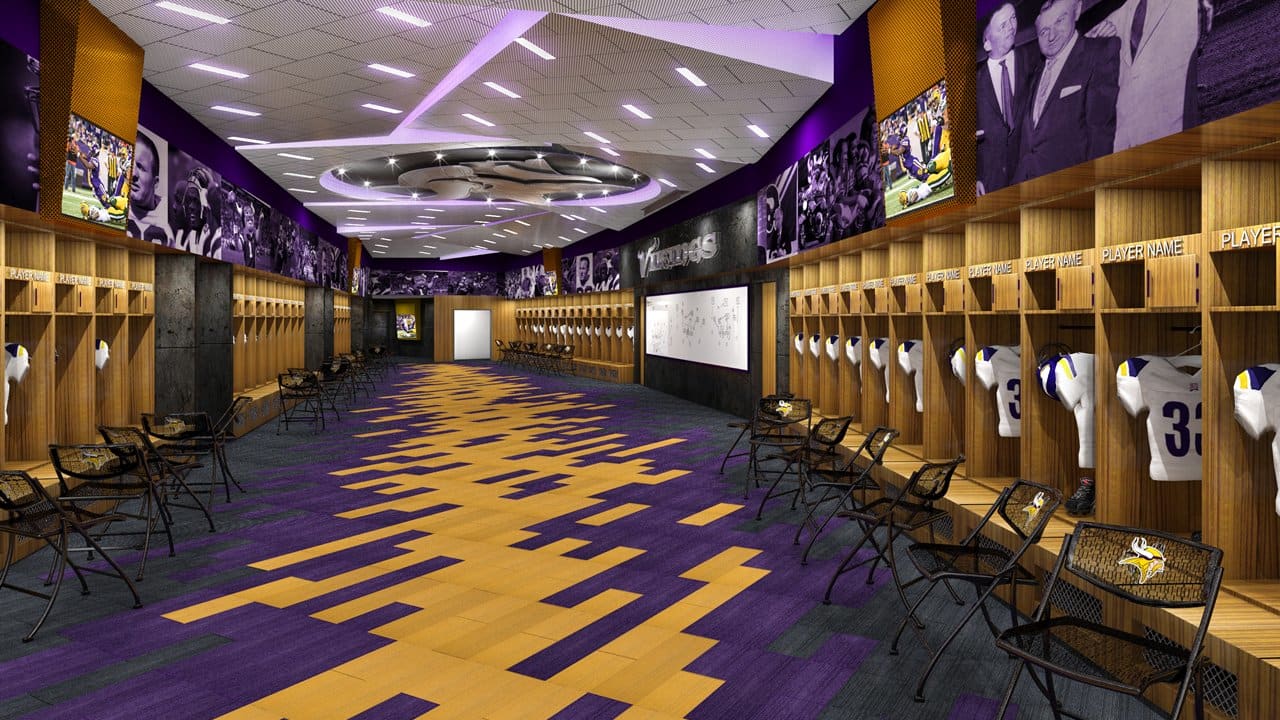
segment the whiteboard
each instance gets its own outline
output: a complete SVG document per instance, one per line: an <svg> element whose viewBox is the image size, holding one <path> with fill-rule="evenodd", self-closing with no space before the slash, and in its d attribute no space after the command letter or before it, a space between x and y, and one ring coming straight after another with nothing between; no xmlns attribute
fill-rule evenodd
<svg viewBox="0 0 1280 720"><path fill-rule="evenodd" d="M648 354L726 367L744 371L748 370L748 337L747 286L653 296L646 297L645 318L646 350Z"/></svg>
<svg viewBox="0 0 1280 720"><path fill-rule="evenodd" d="M490 359L490 348L491 310L454 310L454 360Z"/></svg>

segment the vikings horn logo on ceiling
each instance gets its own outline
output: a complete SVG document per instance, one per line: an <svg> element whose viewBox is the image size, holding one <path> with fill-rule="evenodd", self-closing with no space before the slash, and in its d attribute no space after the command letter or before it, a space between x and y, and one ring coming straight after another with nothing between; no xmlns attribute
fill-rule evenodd
<svg viewBox="0 0 1280 720"><path fill-rule="evenodd" d="M368 198L513 202L542 206L575 200L625 196L645 188L653 182L647 175L628 167L556 146L541 147L457 148L370 159L331 169L323 184L330 189L353 197ZM637 196L636 203L646 199Z"/></svg>

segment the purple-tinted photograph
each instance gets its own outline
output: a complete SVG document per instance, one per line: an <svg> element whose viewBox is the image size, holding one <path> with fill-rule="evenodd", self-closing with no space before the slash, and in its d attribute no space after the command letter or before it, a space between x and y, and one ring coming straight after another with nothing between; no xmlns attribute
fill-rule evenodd
<svg viewBox="0 0 1280 720"><path fill-rule="evenodd" d="M321 275L319 279L319 284L337 290L349 290L350 283L347 277L347 259L345 250L321 239L318 243L321 260Z"/></svg>
<svg viewBox="0 0 1280 720"><path fill-rule="evenodd" d="M621 288L619 257L619 251L615 249L609 249L595 252L593 256L594 273L593 274L594 284L597 291L617 290Z"/></svg>
<svg viewBox="0 0 1280 720"><path fill-rule="evenodd" d="M39 111L39 61L5 42L0 42L0 77L6 78L0 88L0 152L0 203L32 211L37 210Z"/></svg>
<svg viewBox="0 0 1280 720"><path fill-rule="evenodd" d="M185 152L170 144L168 150L169 247L183 251L212 258L221 258L221 231L223 189L220 175Z"/></svg>
<svg viewBox="0 0 1280 720"><path fill-rule="evenodd" d="M221 259L228 262L253 267L256 260L256 248L261 243L260 236L265 234L265 227L269 214L268 206L243 189L223 179L222 234L222 248Z"/></svg>
<svg viewBox="0 0 1280 720"><path fill-rule="evenodd" d="M270 256L270 264L266 269L277 274L287 275L286 269L295 265L293 255L297 251L299 228L296 222L292 218L273 209L269 229L271 251Z"/></svg>
<svg viewBox="0 0 1280 720"><path fill-rule="evenodd" d="M130 196L128 219L126 225L127 234L131 237L167 247L173 247L169 218L168 191L168 142L149 130L139 125L137 132L133 172L129 190Z"/></svg>
<svg viewBox="0 0 1280 720"><path fill-rule="evenodd" d="M503 297L510 299L524 299L554 295L556 289L555 274L547 272L542 264L539 263L503 273Z"/></svg>
<svg viewBox="0 0 1280 720"><path fill-rule="evenodd" d="M369 271L369 287L371 296L402 296L423 297L449 294L449 273L444 271L402 271L374 269Z"/></svg>
<svg viewBox="0 0 1280 720"><path fill-rule="evenodd" d="M496 296L498 292L498 275L494 272L464 271L449 271L448 276L448 295L485 295Z"/></svg>
<svg viewBox="0 0 1280 720"><path fill-rule="evenodd" d="M350 291L354 294L359 296L364 297L369 295L369 279L370 271L368 267L361 266L354 269L352 275L352 282Z"/></svg>
<svg viewBox="0 0 1280 720"><path fill-rule="evenodd" d="M562 259L562 274L564 282L564 292L572 294L595 292L601 288L597 286L596 259L596 254L590 253L582 254ZM617 273L617 260L616 255L613 259L614 272Z"/></svg>
<svg viewBox="0 0 1280 720"><path fill-rule="evenodd" d="M284 270L285 275L304 282L315 284L319 282L320 261L319 257L318 238L312 231L297 226L297 231L294 235L293 247L289 255L289 261Z"/></svg>
<svg viewBox="0 0 1280 720"><path fill-rule="evenodd" d="M797 186L796 175L799 166L794 163L785 168L772 182L759 191L757 201L757 211L758 245L764 249L767 263L796 253Z"/></svg>

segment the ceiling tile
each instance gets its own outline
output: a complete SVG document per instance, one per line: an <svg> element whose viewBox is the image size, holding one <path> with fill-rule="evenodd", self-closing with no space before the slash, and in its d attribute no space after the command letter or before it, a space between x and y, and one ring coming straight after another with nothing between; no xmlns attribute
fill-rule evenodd
<svg viewBox="0 0 1280 720"><path fill-rule="evenodd" d="M284 37L315 26L339 20L340 16L295 0L282 0L264 8L238 16L234 20L237 25L279 37Z"/></svg>
<svg viewBox="0 0 1280 720"><path fill-rule="evenodd" d="M330 78L336 75L363 70L364 66L352 59L334 54L323 54L304 60L280 66L278 70L302 77L318 80Z"/></svg>
<svg viewBox="0 0 1280 720"><path fill-rule="evenodd" d="M313 29L308 29L291 35L267 41L258 47L263 51L297 60L314 57L351 45L352 41Z"/></svg>
<svg viewBox="0 0 1280 720"><path fill-rule="evenodd" d="M176 45L216 55L223 54L262 43L273 38L272 36L231 24L223 26L214 24L172 37L166 42Z"/></svg>

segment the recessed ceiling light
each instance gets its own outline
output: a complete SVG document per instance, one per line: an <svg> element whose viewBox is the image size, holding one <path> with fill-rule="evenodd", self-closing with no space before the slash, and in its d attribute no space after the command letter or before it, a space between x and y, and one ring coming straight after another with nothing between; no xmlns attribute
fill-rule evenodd
<svg viewBox="0 0 1280 720"><path fill-rule="evenodd" d="M515 220L515 222L523 226L528 227L532 227L531 224L521 220Z"/></svg>
<svg viewBox="0 0 1280 720"><path fill-rule="evenodd" d="M309 194L314 194L318 191L315 190L296 188L288 188L289 191L293 192L297 192Z"/></svg>
<svg viewBox="0 0 1280 720"><path fill-rule="evenodd" d="M510 212L514 209L513 208L507 207L500 207L496 208L500 211L505 212Z"/></svg>
<svg viewBox="0 0 1280 720"><path fill-rule="evenodd" d="M341 176L345 175L347 171L344 167L339 167L336 172L340 176Z"/></svg>
<svg viewBox="0 0 1280 720"><path fill-rule="evenodd" d="M517 37L515 42L545 60L554 60L555 56L552 55L545 50L528 40L522 37Z"/></svg>
<svg viewBox="0 0 1280 720"><path fill-rule="evenodd" d="M561 217L571 220L574 219L574 216L569 214L560 213Z"/></svg>
<svg viewBox="0 0 1280 720"><path fill-rule="evenodd" d="M379 63L373 63L368 65L368 68L381 72L403 78L409 78L416 77L414 73L390 66Z"/></svg>
<svg viewBox="0 0 1280 720"><path fill-rule="evenodd" d="M704 163L699 162L695 164L701 169L708 173L714 174L715 172L713 169Z"/></svg>
<svg viewBox="0 0 1280 720"><path fill-rule="evenodd" d="M192 63L188 67L228 77L239 79L248 78L248 74L237 71L219 67L203 63Z"/></svg>
<svg viewBox="0 0 1280 720"><path fill-rule="evenodd" d="M634 180L638 180L640 176L639 173L633 173L632 175L632 179Z"/></svg>
<svg viewBox="0 0 1280 720"><path fill-rule="evenodd" d="M588 231L585 230L580 228L574 227L576 228L572 228L577 232L584 234L588 234Z"/></svg>
<svg viewBox="0 0 1280 720"><path fill-rule="evenodd" d="M239 136L228 136L227 139L230 140L252 144L259 145L270 144L270 141L263 140Z"/></svg>
<svg viewBox="0 0 1280 720"><path fill-rule="evenodd" d="M363 103L361 106L365 108L389 114L401 114L401 110L373 103Z"/></svg>
<svg viewBox="0 0 1280 720"><path fill-rule="evenodd" d="M414 192L412 193L411 194L411 198L415 200L419 199L419 194L418 192Z"/></svg>
<svg viewBox="0 0 1280 720"><path fill-rule="evenodd" d="M597 212L602 213L607 213L607 211L598 207L592 206L591 205L590 209Z"/></svg>
<svg viewBox="0 0 1280 720"><path fill-rule="evenodd" d="M686 67L676 68L676 72L685 78L689 82L695 86L700 87L704 87L708 84Z"/></svg>
<svg viewBox="0 0 1280 720"><path fill-rule="evenodd" d="M702 148L694 148L695 152L708 159L716 159L714 155Z"/></svg>
<svg viewBox="0 0 1280 720"><path fill-rule="evenodd" d="M605 144L611 144L611 141L596 133L591 131L585 131L584 134L592 139Z"/></svg>
<svg viewBox="0 0 1280 720"><path fill-rule="evenodd" d="M437 218L435 216L421 215L416 216L416 217L427 220L433 220Z"/></svg>
<svg viewBox="0 0 1280 720"><path fill-rule="evenodd" d="M396 159L393 157L389 157L387 160L388 165L393 165L396 163Z"/></svg>
<svg viewBox="0 0 1280 720"><path fill-rule="evenodd" d="M584 157L583 156L580 160L579 164L582 165L586 165L588 161L588 159Z"/></svg>
<svg viewBox="0 0 1280 720"><path fill-rule="evenodd" d="M219 24L226 24L231 21L227 18L216 15L165 0L165 1L155 3L157 7L169 10L200 19Z"/></svg>
<svg viewBox="0 0 1280 720"><path fill-rule="evenodd" d="M748 129L759 137L764 138L771 137L764 130L757 125L753 124L749 124L746 129Z"/></svg>
<svg viewBox="0 0 1280 720"><path fill-rule="evenodd" d="M494 127L494 123L471 113L463 113L462 116L477 123L487 127ZM489 154L493 154L492 149Z"/></svg>
<svg viewBox="0 0 1280 720"><path fill-rule="evenodd" d="M433 227L435 226L430 223L419 221L411 221L410 224L420 226Z"/></svg>
<svg viewBox="0 0 1280 720"><path fill-rule="evenodd" d="M258 117L263 113L248 110L220 105L213 105L211 109L238 115L253 117Z"/></svg>
<svg viewBox="0 0 1280 720"><path fill-rule="evenodd" d="M484 242L488 244L494 245L498 244L495 241L486 239L482 239L482 242ZM504 237L501 235L497 235L497 237Z"/></svg>
<svg viewBox="0 0 1280 720"><path fill-rule="evenodd" d="M352 218L348 217L350 218L346 218L346 225L354 227L364 227L363 218Z"/></svg>
<svg viewBox="0 0 1280 720"><path fill-rule="evenodd" d="M610 155L614 157L620 157L620 153L610 148L602 146L600 149Z"/></svg>
<svg viewBox="0 0 1280 720"><path fill-rule="evenodd" d="M373 244L374 247L382 248L386 248L388 247L387 245L379 244Z"/></svg>
<svg viewBox="0 0 1280 720"><path fill-rule="evenodd" d="M423 244L423 247L429 249L436 249L436 246L425 244Z"/></svg>
<svg viewBox="0 0 1280 720"><path fill-rule="evenodd" d="M624 104L622 107L638 117L642 119L652 119L652 116L642 110L631 104Z"/></svg>
<svg viewBox="0 0 1280 720"><path fill-rule="evenodd" d="M444 210L436 208L424 208L422 209L428 212L444 212Z"/></svg>
<svg viewBox="0 0 1280 720"><path fill-rule="evenodd" d="M366 180L362 182L363 186L367 188L371 186L371 181L367 180Z"/></svg>
<svg viewBox="0 0 1280 720"><path fill-rule="evenodd" d="M519 99L522 97L513 91L495 82L487 81L482 84L502 94L514 99Z"/></svg>
<svg viewBox="0 0 1280 720"><path fill-rule="evenodd" d="M388 6L384 6L376 10L380 13L403 21L421 28L429 27L433 24L428 21L410 14Z"/></svg>
<svg viewBox="0 0 1280 720"><path fill-rule="evenodd" d="M425 250L421 250L423 251L419 251L418 254L426 255L430 255L431 253Z"/></svg>
<svg viewBox="0 0 1280 720"><path fill-rule="evenodd" d="M586 219L583 217L575 215L570 216L574 219L581 222L586 222Z"/></svg>
<svg viewBox="0 0 1280 720"><path fill-rule="evenodd" d="M678 187L672 182L668 179L664 178L659 178L657 181L669 187L674 188Z"/></svg>
<svg viewBox="0 0 1280 720"><path fill-rule="evenodd" d="M503 217L501 215L493 214L486 214L485 217L492 218L499 218Z"/></svg>
<svg viewBox="0 0 1280 720"><path fill-rule="evenodd" d="M380 240L387 241L389 242L392 241L392 238L384 237L379 237Z"/></svg>
<svg viewBox="0 0 1280 720"><path fill-rule="evenodd" d="M584 193L579 192L579 193L575 194L578 199L582 199L584 197Z"/></svg>
<svg viewBox="0 0 1280 720"><path fill-rule="evenodd" d="M315 158L306 156L288 153L277 153L278 156L283 157L300 160L307 161L311 161Z"/></svg>
<svg viewBox="0 0 1280 720"><path fill-rule="evenodd" d="M441 239L447 239L445 236L437 234L432 234L432 237L435 237Z"/></svg>
<svg viewBox="0 0 1280 720"><path fill-rule="evenodd" d="M514 236L518 236L519 233L516 231L508 229L504 229L503 232L507 233Z"/></svg>
<svg viewBox="0 0 1280 720"><path fill-rule="evenodd" d="M370 251L371 253L376 254L386 254L384 250L379 250L375 249Z"/></svg>
<svg viewBox="0 0 1280 720"><path fill-rule="evenodd" d="M475 249L483 250L487 250L488 249L483 246L475 245L469 246Z"/></svg>
<svg viewBox="0 0 1280 720"><path fill-rule="evenodd" d="M285 172L281 174L286 176L302 178L307 179L315 179L315 176L306 174L291 172Z"/></svg>
<svg viewBox="0 0 1280 720"><path fill-rule="evenodd" d="M348 212L353 213L368 213L371 211L365 209L350 208L352 209L348 209Z"/></svg>
<svg viewBox="0 0 1280 720"><path fill-rule="evenodd" d="M558 236L558 239L562 240L566 242L571 242L571 239L567 237L563 236Z"/></svg>

